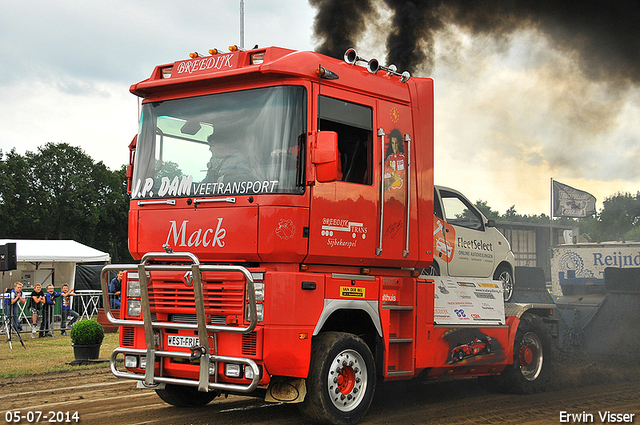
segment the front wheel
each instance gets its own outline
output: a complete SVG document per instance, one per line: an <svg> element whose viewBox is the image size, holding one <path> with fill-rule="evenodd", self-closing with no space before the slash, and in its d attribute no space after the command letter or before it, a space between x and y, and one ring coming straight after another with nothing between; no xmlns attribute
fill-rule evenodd
<svg viewBox="0 0 640 425"><path fill-rule="evenodd" d="M548 329L540 317L529 313L523 313L516 334L513 351L514 360L512 365L508 366L498 378L499 388L503 391L520 394L530 394L542 391L550 376L552 359L551 348L551 337Z"/></svg>
<svg viewBox="0 0 640 425"><path fill-rule="evenodd" d="M508 303L512 297L514 289L514 281L512 273L509 267L502 265L497 268L494 274L493 280L501 280L503 287L503 293L504 301Z"/></svg>
<svg viewBox="0 0 640 425"><path fill-rule="evenodd" d="M421 275L428 276L440 276L440 273L438 265L435 260L434 260L431 265L427 268L425 268L421 269Z"/></svg>
<svg viewBox="0 0 640 425"><path fill-rule="evenodd" d="M306 385L308 392L303 403L299 405L301 412L310 419L321 423L342 424L353 424L359 421L368 409L371 403L375 389L375 366L373 356L369 348L362 339L352 334L337 332L328 332L315 337L312 343L312 355L309 374Z"/></svg>
<svg viewBox="0 0 640 425"><path fill-rule="evenodd" d="M159 389L155 390L158 396L167 403L179 407L200 407L206 405L219 395L219 391L201 392L194 387L182 386L166 384L165 388L161 390Z"/></svg>

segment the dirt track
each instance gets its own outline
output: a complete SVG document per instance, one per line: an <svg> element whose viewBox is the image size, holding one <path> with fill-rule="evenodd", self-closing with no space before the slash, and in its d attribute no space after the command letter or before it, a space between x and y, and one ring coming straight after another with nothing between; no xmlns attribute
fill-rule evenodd
<svg viewBox="0 0 640 425"><path fill-rule="evenodd" d="M593 423L601 423L598 411L633 415L633 423L640 423L640 367L621 367L615 368L585 361L570 363L566 361L557 367L554 381L545 393L527 396L501 394L488 390L476 379L410 384L387 384L378 386L373 404L361 424L423 423L428 424L560 424L560 412L593 414ZM81 424L183 424L243 424L247 423L282 424L297 424L305 422L294 405L272 405L258 399L239 397L218 398L204 408L188 409L171 407L160 400L153 391L136 389L135 382L115 378L105 369L13 378L0 381L0 404L3 416L9 411L20 410L22 414L40 411L48 417L53 412L78 412ZM26 418L19 423L29 423Z"/></svg>

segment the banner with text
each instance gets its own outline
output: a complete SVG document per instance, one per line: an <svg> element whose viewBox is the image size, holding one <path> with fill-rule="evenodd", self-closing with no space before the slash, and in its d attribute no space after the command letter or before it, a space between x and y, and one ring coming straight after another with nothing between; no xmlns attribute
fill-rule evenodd
<svg viewBox="0 0 640 425"><path fill-rule="evenodd" d="M553 180L553 217L562 217L583 218L595 214L596 210L595 208L596 198L587 192L576 189Z"/></svg>
<svg viewBox="0 0 640 425"><path fill-rule="evenodd" d="M487 326L503 325L505 321L502 285L500 281L494 281L486 279L451 277L433 277L435 284L435 303L434 320L436 324L457 326L461 325L482 327Z"/></svg>

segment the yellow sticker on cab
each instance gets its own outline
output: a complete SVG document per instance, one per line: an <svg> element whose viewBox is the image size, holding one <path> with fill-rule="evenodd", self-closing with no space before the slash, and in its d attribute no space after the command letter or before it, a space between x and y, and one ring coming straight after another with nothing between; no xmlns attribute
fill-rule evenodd
<svg viewBox="0 0 640 425"><path fill-rule="evenodd" d="M340 289L340 296L342 297L357 298L364 298L365 296L365 288L363 287L357 287L341 286Z"/></svg>

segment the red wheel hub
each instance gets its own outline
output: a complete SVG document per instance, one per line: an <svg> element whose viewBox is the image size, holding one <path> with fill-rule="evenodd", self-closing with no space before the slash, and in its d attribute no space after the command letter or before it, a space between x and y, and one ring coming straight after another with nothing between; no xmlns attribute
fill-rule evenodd
<svg viewBox="0 0 640 425"><path fill-rule="evenodd" d="M342 394L349 394L353 389L355 385L355 373L351 367L343 367L340 371L338 378L338 383L337 381L338 388Z"/></svg>
<svg viewBox="0 0 640 425"><path fill-rule="evenodd" d="M527 345L522 345L519 350L519 362L521 366L525 366L530 365L532 361L534 356L533 350Z"/></svg>

